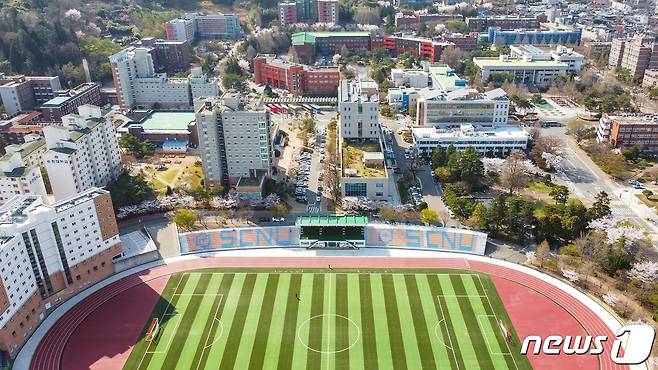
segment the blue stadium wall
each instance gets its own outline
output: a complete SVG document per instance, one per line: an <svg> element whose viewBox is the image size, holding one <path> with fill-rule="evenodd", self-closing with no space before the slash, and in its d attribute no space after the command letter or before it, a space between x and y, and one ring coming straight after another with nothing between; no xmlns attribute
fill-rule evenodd
<svg viewBox="0 0 658 370"><path fill-rule="evenodd" d="M485 250L487 234L465 229L429 227L405 225L370 224L365 227L364 234L366 248L404 248L465 253L483 255ZM211 251L257 248L290 248L299 246L301 230L300 226L275 226L271 227L227 228L199 231L179 234L180 254L187 254Z"/></svg>

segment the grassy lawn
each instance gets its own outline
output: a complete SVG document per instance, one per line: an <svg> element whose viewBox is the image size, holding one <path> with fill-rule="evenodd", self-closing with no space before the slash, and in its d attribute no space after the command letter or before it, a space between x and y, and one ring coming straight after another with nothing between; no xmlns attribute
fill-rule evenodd
<svg viewBox="0 0 658 370"><path fill-rule="evenodd" d="M362 143L343 141L343 147L342 151L343 155L343 169L355 169L357 172L357 176L362 177L383 177L387 174L384 168L370 167L366 167L363 160L363 152L381 152L381 149L377 141L367 141Z"/></svg>
<svg viewBox="0 0 658 370"><path fill-rule="evenodd" d="M160 300L154 309L123 369L263 369L422 369L449 368L458 369L531 369L528 358L520 354L520 342L493 283L488 275L457 270L397 271L393 273L380 270L294 270L282 272L267 270L233 270L210 269L173 274L169 280ZM160 319L160 327L152 342L144 339L152 318ZM504 322L513 336L512 343L506 343L497 320Z"/></svg>
<svg viewBox="0 0 658 370"><path fill-rule="evenodd" d="M547 185L547 184L543 182L532 181L528 183L527 188L529 190L542 193L549 193L552 189L552 185Z"/></svg>
<svg viewBox="0 0 658 370"><path fill-rule="evenodd" d="M169 185L175 190L184 185L189 185L191 189L199 186L202 184L203 176L203 170L201 164L195 163L183 168L177 165L171 167L164 171L159 171L151 167L144 170L147 180L153 188L155 190L159 193L164 193Z"/></svg>
<svg viewBox="0 0 658 370"><path fill-rule="evenodd" d="M158 171L161 173L156 177L158 177L165 182L171 184L179 174L181 172L181 168L179 167L171 167L164 171Z"/></svg>

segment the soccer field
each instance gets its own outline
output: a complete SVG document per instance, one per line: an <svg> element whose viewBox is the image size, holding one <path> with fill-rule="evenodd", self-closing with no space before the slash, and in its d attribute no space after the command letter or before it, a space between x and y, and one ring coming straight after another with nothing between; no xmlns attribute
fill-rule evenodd
<svg viewBox="0 0 658 370"><path fill-rule="evenodd" d="M378 369L531 369L527 358L519 354L520 344L491 279L486 275L464 271L448 270L421 272L365 270L276 270L200 270L172 275L126 364L125 369ZM154 317L160 318L160 327L153 341L145 341L145 335ZM500 321L512 332L513 339L511 343L506 340Z"/></svg>

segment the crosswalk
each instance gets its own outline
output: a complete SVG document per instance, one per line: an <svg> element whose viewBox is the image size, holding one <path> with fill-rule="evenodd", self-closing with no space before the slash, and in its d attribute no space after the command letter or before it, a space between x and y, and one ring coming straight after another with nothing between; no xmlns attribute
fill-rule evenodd
<svg viewBox="0 0 658 370"><path fill-rule="evenodd" d="M628 218L637 217L636 213L627 206L628 205L622 204L614 204L619 202L612 202L610 206L611 212L613 215L619 217L624 218Z"/></svg>
<svg viewBox="0 0 658 370"><path fill-rule="evenodd" d="M320 209L320 207L316 205L308 205L307 208L307 213L319 213Z"/></svg>

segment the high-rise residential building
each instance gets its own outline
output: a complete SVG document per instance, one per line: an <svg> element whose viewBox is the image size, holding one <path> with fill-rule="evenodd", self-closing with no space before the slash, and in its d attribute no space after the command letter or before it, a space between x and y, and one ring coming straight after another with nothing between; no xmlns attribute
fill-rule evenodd
<svg viewBox="0 0 658 370"><path fill-rule="evenodd" d="M282 26L286 26L292 24L298 23L297 14L297 5L296 1L283 1L278 4L280 22Z"/></svg>
<svg viewBox="0 0 658 370"><path fill-rule="evenodd" d="M379 116L379 103L378 88L377 84L373 81L362 78L352 80L342 80L338 91L339 133L340 137L344 139L379 139L381 135L380 131Z"/></svg>
<svg viewBox="0 0 658 370"><path fill-rule="evenodd" d="M245 101L238 93L231 92L215 98L203 98L195 101L196 109L196 123L199 140L199 150L201 154L205 178L204 184L209 187L218 185L235 187L239 194L250 197L260 197L260 189L265 178L271 175L273 156L273 150L270 126L270 111L263 106L262 100ZM259 190L240 192L240 185L247 188L254 188Z"/></svg>
<svg viewBox="0 0 658 370"><path fill-rule="evenodd" d="M56 125L46 126L43 130L48 150L43 156L44 162L55 198L59 200L73 195L94 187L103 187L108 185L120 175L122 168L117 137L113 123L101 116L100 108L91 106L81 106L78 114L71 114L62 118L62 126Z"/></svg>
<svg viewBox="0 0 658 370"><path fill-rule="evenodd" d="M283 0L278 4L280 24L284 26L300 22L314 22L339 24L339 4L338 0Z"/></svg>
<svg viewBox="0 0 658 370"><path fill-rule="evenodd" d="M318 10L317 9L318 19L318 23L328 23L339 24L339 4L338 0L317 0L317 4Z"/></svg>
<svg viewBox="0 0 658 370"><path fill-rule="evenodd" d="M40 168L42 161L41 156L46 152L46 144L44 139L37 135L30 135L26 137L26 142L20 145L10 145L5 148L6 154L0 158L0 205L17 195L32 194L46 196L46 191Z"/></svg>
<svg viewBox="0 0 658 370"><path fill-rule="evenodd" d="M198 38L205 39L228 38L239 38L243 33L241 28L239 14L214 14L210 15L198 13L187 13L184 18L177 18L169 21L166 26L167 38L170 40L174 40L191 42Z"/></svg>
<svg viewBox="0 0 658 370"><path fill-rule="evenodd" d="M189 42L193 42L195 38L195 22L191 19L187 19L177 18L167 22L166 28L167 38L169 40L184 41Z"/></svg>
<svg viewBox="0 0 658 370"><path fill-rule="evenodd" d="M152 38L145 38L131 44L128 49L138 47L145 47L151 49L150 53L153 59L154 67L156 72L176 73L180 72L184 72L188 70L192 61L192 53L190 45L188 41L169 40L164 40Z"/></svg>
<svg viewBox="0 0 658 370"><path fill-rule="evenodd" d="M74 88L57 92L55 97L42 104L39 108L42 113L41 121L52 123L59 122L64 116L75 112L80 106L89 104L90 105L101 106L101 99L100 86L95 83L84 83Z"/></svg>
<svg viewBox="0 0 658 370"><path fill-rule="evenodd" d="M254 82L258 84L265 84L275 88L285 89L295 94L320 96L329 95L335 95L340 79L339 67L329 66L313 67L284 60L278 58L274 55L259 55L252 60L254 71Z"/></svg>
<svg viewBox="0 0 658 370"><path fill-rule="evenodd" d="M190 76L186 78L169 78L166 73L156 73L153 58L150 48L136 47L126 49L109 57L119 104L124 109L130 109L136 106L149 106L158 105L164 108L186 108L192 106L193 100L198 97L217 96L219 92L219 81L215 78L209 79L202 72L200 67L192 68Z"/></svg>
<svg viewBox="0 0 658 370"><path fill-rule="evenodd" d="M71 296L114 273L113 257L120 256L123 250L110 195L106 190L94 188L47 206L38 195L18 195L0 207L0 326L0 350L14 357L21 346L34 331L50 309L62 303Z"/></svg>
<svg viewBox="0 0 658 370"><path fill-rule="evenodd" d="M33 76L25 76L21 75L11 76L0 74L0 98L7 114L13 117L16 113L31 111L37 106L51 99L55 96L55 92L61 90L61 86L59 77Z"/></svg>
<svg viewBox="0 0 658 370"><path fill-rule="evenodd" d="M650 69L658 69L658 43L654 37L639 36L629 40L619 39L614 39L612 43L608 64L610 68L614 68L621 67L629 70L631 74L635 79L642 80L645 70Z"/></svg>

